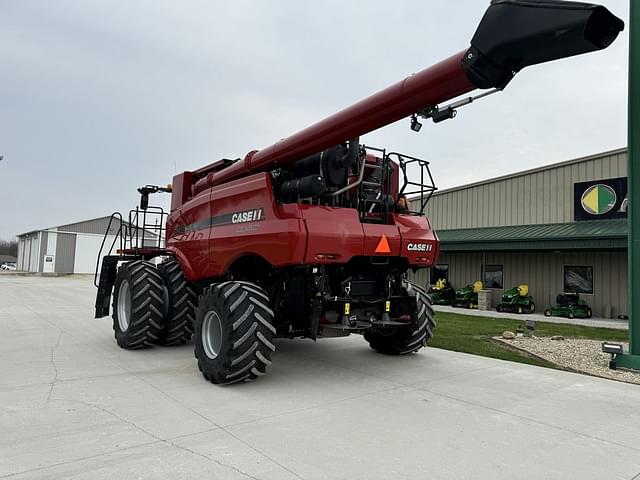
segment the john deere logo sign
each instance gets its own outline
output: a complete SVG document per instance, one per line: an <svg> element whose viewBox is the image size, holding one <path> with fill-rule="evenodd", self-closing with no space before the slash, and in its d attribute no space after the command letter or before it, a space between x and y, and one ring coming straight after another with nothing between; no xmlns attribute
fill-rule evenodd
<svg viewBox="0 0 640 480"><path fill-rule="evenodd" d="M593 215L602 215L608 213L615 207L617 200L616 192L610 186L602 184L597 184L588 188L583 194L581 200L581 205L586 212Z"/></svg>
<svg viewBox="0 0 640 480"><path fill-rule="evenodd" d="M574 186L574 216L575 220L589 220L604 219L625 218L627 214L627 179L623 177L610 179L577 183Z"/></svg>

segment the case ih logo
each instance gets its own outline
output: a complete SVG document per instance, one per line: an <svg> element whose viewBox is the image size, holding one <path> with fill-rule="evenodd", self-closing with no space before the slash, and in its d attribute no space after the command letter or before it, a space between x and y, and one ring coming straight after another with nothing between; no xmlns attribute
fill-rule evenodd
<svg viewBox="0 0 640 480"><path fill-rule="evenodd" d="M257 209L235 213L231 217L231 223L235 224L240 223L252 222L257 221L263 220L264 214L264 209L262 208Z"/></svg>
<svg viewBox="0 0 640 480"><path fill-rule="evenodd" d="M431 244L419 243L410 243L406 246L408 251L421 252L428 252L432 251L432 246Z"/></svg>

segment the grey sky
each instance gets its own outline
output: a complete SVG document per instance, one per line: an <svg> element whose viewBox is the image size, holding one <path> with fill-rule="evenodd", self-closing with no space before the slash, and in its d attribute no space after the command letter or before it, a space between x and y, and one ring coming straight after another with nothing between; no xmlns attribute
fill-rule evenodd
<svg viewBox="0 0 640 480"><path fill-rule="evenodd" d="M5 0L0 3L0 152L5 158L0 164L0 239L25 231L108 214L115 210L127 210L137 202L136 187L146 183L167 184L175 171L193 169L222 157L235 158L267 145L466 47L489 1L480 0L394 1L232 1L59 1ZM457 119L436 126L427 122L419 135L409 131L407 119L363 137L363 142L430 159L438 187L444 188L626 145L626 107L628 36L626 31L605 51L527 69L520 73L505 92L460 110ZM603 4L628 22L628 0L602 0Z"/></svg>

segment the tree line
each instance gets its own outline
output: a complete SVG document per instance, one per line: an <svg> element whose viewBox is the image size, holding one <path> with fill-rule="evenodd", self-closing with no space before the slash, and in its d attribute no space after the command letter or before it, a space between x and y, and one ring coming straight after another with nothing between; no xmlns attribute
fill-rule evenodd
<svg viewBox="0 0 640 480"><path fill-rule="evenodd" d="M17 253L18 245L17 240L4 240L0 239L0 255L10 255L17 258Z"/></svg>

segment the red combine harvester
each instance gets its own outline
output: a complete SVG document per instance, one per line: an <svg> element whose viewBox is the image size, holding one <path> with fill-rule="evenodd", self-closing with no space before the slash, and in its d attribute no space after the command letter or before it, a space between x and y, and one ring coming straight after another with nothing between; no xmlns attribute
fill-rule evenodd
<svg viewBox="0 0 640 480"><path fill-rule="evenodd" d="M112 217L120 226L101 265L96 304L96 318L107 316L113 292L113 327L118 345L127 349L186 343L193 335L198 366L207 380L220 384L246 381L263 375L270 363L276 337L333 337L361 333L375 351L393 355L413 353L426 345L436 324L426 289L409 281L406 274L435 264L440 244L423 211L435 188L427 161L362 145L359 140L362 135L409 116L413 131L421 129L420 118L431 118L435 123L455 117L457 108L503 88L524 67L608 47L625 25L602 6L561 1L493 0L471 41L471 47L262 150L249 152L243 159L221 161L174 176L172 187L142 186L140 206L130 212L127 223L116 213ZM149 194L172 190L171 213L149 205ZM475 89L492 89L482 94L442 105ZM119 241L117 255L110 253Z"/></svg>

